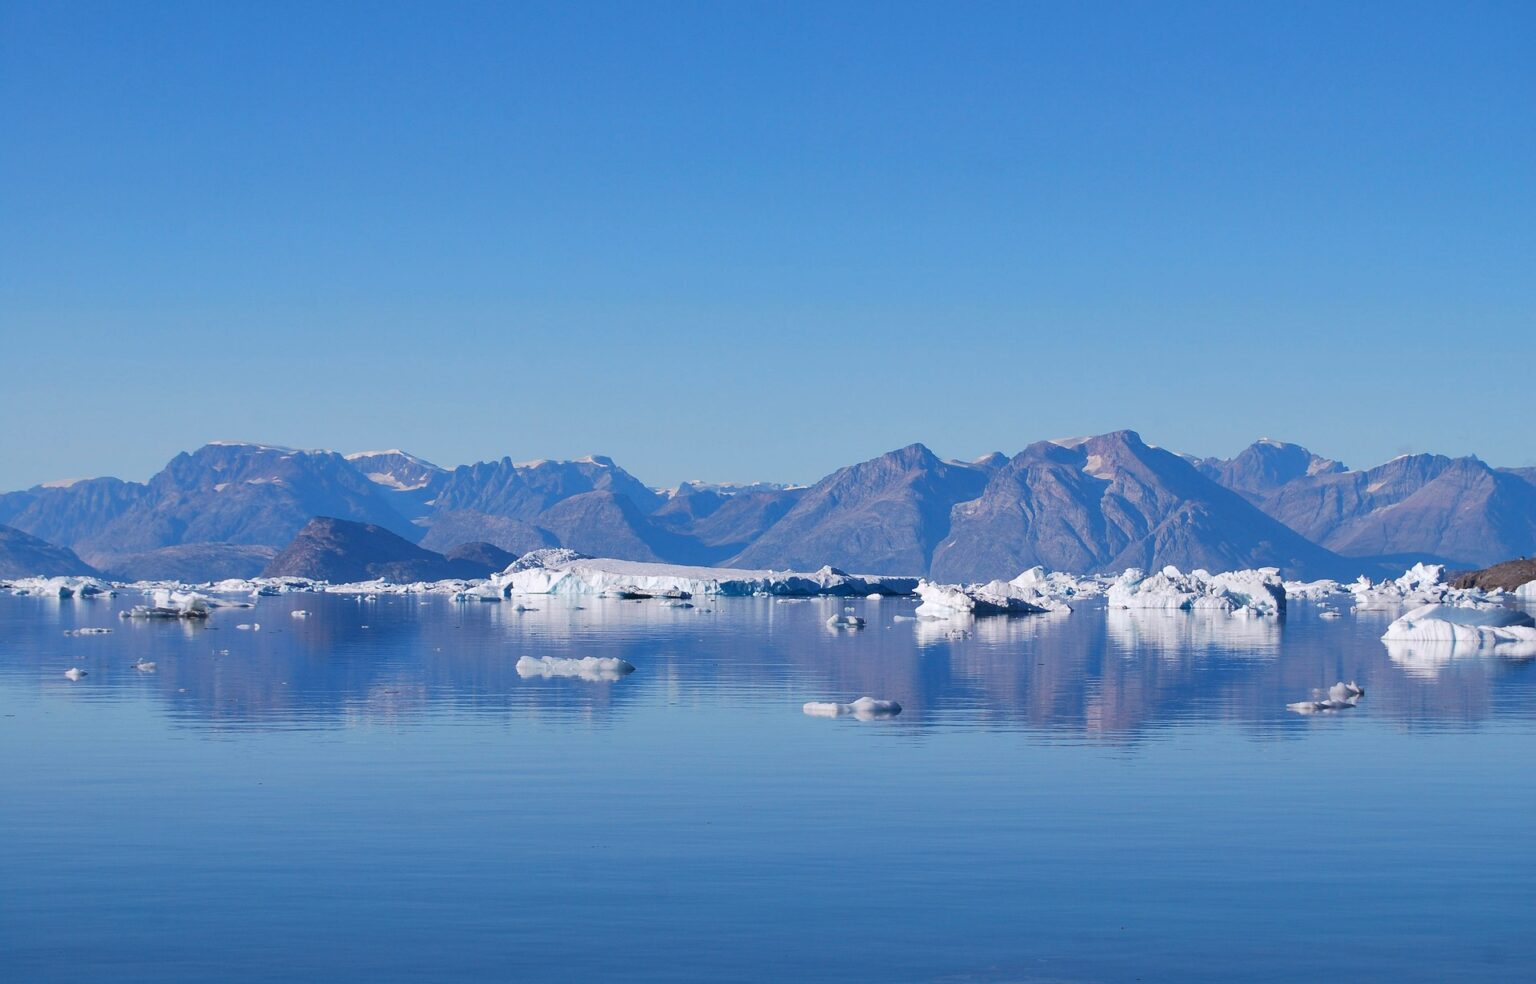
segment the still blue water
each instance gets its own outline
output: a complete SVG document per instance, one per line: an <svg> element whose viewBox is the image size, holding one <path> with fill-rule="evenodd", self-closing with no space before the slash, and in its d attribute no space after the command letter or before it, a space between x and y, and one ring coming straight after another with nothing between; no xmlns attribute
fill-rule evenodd
<svg viewBox="0 0 1536 984"><path fill-rule="evenodd" d="M29 982L683 980L1076 981L1533 980L1536 968L1536 665L1431 652L1389 652L1378 640L1389 613L1325 621L1299 603L1283 623L1186 614L1104 612L981 621L968 636L908 620L910 601L708 600L684 610L649 602L532 600L538 612L430 598L293 595L216 613L207 624L120 622L115 611L142 600L0 600L0 981ZM623 656L638 669L617 683L519 678L518 656ZM847 700L866 694L905 705L895 720L820 719L801 714L805 700ZM1358 709L1300 718L1284 706L1342 678L1367 687ZM870 620L863 631L829 631L822 622L849 603ZM78 626L108 626L110 636L65 636Z"/></svg>

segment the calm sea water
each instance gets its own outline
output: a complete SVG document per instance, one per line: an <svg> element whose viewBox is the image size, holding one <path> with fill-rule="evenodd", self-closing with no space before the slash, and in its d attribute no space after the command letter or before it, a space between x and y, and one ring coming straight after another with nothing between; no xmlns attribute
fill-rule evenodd
<svg viewBox="0 0 1536 984"><path fill-rule="evenodd" d="M536 612L432 598L295 595L216 613L206 625L121 622L115 612L141 598L73 602L0 596L0 979L19 982L683 980L1075 981L1536 980L1536 665L1384 647L1386 613L1325 621L1297 602L1285 622L1083 608L1069 616L982 620L968 636L896 618L911 602L717 600L678 610L648 602L535 600ZM639 669L615 683L519 678L518 656L623 656ZM1283 708L1318 687L1355 678L1367 698L1349 713L1303 718ZM886 722L806 717L805 700L899 699L906 711ZM849 603L870 621L864 631L829 631L822 622ZM65 636L79 626L110 627L110 636Z"/></svg>

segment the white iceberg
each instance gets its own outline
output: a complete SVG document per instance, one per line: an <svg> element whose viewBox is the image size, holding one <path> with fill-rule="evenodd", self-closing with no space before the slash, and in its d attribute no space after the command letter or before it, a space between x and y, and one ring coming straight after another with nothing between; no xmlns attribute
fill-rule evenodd
<svg viewBox="0 0 1536 984"><path fill-rule="evenodd" d="M1171 565L1149 576L1138 569L1129 569L1112 583L1105 594L1110 608L1223 611L1244 616L1272 616L1285 612L1286 590L1276 567L1213 574L1198 569L1186 575Z"/></svg>
<svg viewBox="0 0 1536 984"><path fill-rule="evenodd" d="M866 624L865 619L851 614L841 614L830 615L825 624L832 629L850 628L859 629L864 628Z"/></svg>
<svg viewBox="0 0 1536 984"><path fill-rule="evenodd" d="M982 615L1013 614L1041 614L1049 611L1070 612L1072 608L1065 602L1045 594L1031 583L1021 584L999 580L981 584L962 585L940 584L920 579L915 590L921 601L915 612L919 618L940 619Z"/></svg>
<svg viewBox="0 0 1536 984"><path fill-rule="evenodd" d="M72 667L64 672L63 676L72 681L78 681L87 675L87 671L77 667Z"/></svg>
<svg viewBox="0 0 1536 984"><path fill-rule="evenodd" d="M849 574L827 566L813 573L700 567L585 557L567 549L532 551L487 582L505 596L517 594L555 594L677 598L697 596L799 596L832 595L856 597L872 594L900 595L913 593L917 578Z"/></svg>
<svg viewBox="0 0 1536 984"><path fill-rule="evenodd" d="M131 610L119 613L121 618L173 619L178 618L198 619L208 617L214 604L207 597L195 592L181 591L162 588L151 591L153 604L134 606Z"/></svg>
<svg viewBox="0 0 1536 984"><path fill-rule="evenodd" d="M1287 709L1297 713L1306 714L1333 712L1352 708L1356 706L1365 693L1364 689L1352 681L1348 683L1338 682L1326 691L1315 691L1312 699L1304 701L1288 704Z"/></svg>
<svg viewBox="0 0 1536 984"><path fill-rule="evenodd" d="M65 599L70 598L88 598L100 596L110 597L115 593L111 585L95 577L83 576L55 576L51 577L29 577L7 581L14 594Z"/></svg>
<svg viewBox="0 0 1536 984"><path fill-rule="evenodd" d="M1391 610L1403 607L1414 608L1429 604L1472 605L1484 604L1502 596L1501 592L1490 592L1475 588L1455 588L1446 580L1444 566L1418 563L1397 578L1374 582L1363 576L1347 588L1353 594L1356 608L1363 610Z"/></svg>
<svg viewBox="0 0 1536 984"><path fill-rule="evenodd" d="M1319 600L1338 595L1350 594L1349 589L1336 580L1328 579L1322 579L1311 581L1302 581L1292 580L1284 581L1283 585L1287 599Z"/></svg>
<svg viewBox="0 0 1536 984"><path fill-rule="evenodd" d="M808 702L803 705L802 712L808 716L831 717L851 716L859 720L865 721L893 717L901 713L902 707L898 702L891 700L879 700L866 696L849 703L823 702Z"/></svg>
<svg viewBox="0 0 1536 984"><path fill-rule="evenodd" d="M1412 610L1391 623L1382 637L1385 642L1446 644L1455 649L1488 651L1499 655L1522 656L1536 655L1536 619L1525 612L1493 605L1462 605L1428 604Z"/></svg>
<svg viewBox="0 0 1536 984"><path fill-rule="evenodd" d="M572 658L523 656L517 661L515 669L519 676L525 678L573 678L595 682L615 681L634 671L635 667L626 660L609 657L594 657Z"/></svg>

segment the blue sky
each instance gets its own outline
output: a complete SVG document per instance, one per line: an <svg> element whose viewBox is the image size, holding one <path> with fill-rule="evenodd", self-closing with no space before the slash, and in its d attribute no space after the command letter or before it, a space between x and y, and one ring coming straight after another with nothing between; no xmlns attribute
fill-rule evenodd
<svg viewBox="0 0 1536 984"><path fill-rule="evenodd" d="M805 479L918 439L947 457L1016 450L1035 440L1132 426L1151 442L1203 454L1231 454L1260 435L1283 437L1360 466L1412 449L1477 454L1498 464L1536 464L1536 110L1536 6L1525 4L285 4L11 3L0 6L0 489L96 473L143 479L177 451L222 437L345 450L401 445L442 463L608 453L646 481Z"/></svg>

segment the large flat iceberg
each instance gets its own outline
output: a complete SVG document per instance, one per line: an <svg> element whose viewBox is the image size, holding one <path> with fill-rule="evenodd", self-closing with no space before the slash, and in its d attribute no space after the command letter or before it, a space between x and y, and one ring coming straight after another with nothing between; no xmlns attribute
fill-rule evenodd
<svg viewBox="0 0 1536 984"><path fill-rule="evenodd" d="M1536 619L1524 612L1492 605L1460 605L1428 604L1412 610L1390 624L1382 639L1389 643L1440 644L1451 648L1489 651L1500 655L1523 656L1536 655Z"/></svg>
<svg viewBox="0 0 1536 984"><path fill-rule="evenodd" d="M542 550L529 553L489 580L503 595L530 594L637 596L802 596L825 595L860 597L872 594L909 595L917 588L918 578L849 574L828 566L813 573L700 567L585 557L568 550Z"/></svg>

